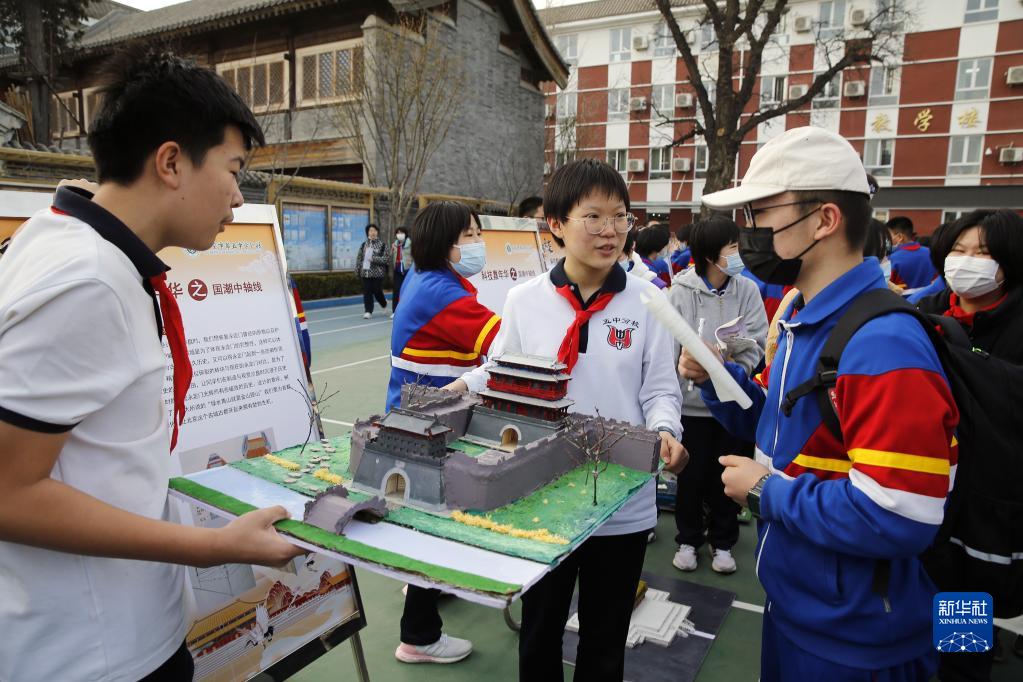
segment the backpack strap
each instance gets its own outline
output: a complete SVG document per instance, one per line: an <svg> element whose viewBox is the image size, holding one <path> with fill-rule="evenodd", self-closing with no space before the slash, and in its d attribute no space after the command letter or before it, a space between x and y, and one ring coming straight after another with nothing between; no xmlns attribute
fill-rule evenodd
<svg viewBox="0 0 1023 682"><path fill-rule="evenodd" d="M813 394L817 402L824 425L840 442L842 438L841 427L831 399L831 392L837 383L838 367L842 353L856 331L872 319L893 312L906 312L923 321L924 315L900 296L887 289L875 289L867 292L857 298L843 314L826 340L819 357L813 377L787 392L782 402L782 411L787 416L791 416L791 411L800 398Z"/></svg>

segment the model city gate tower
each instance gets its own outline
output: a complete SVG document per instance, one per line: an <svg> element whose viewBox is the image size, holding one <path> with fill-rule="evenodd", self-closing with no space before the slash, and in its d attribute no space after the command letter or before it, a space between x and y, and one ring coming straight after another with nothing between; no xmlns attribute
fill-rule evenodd
<svg viewBox="0 0 1023 682"><path fill-rule="evenodd" d="M583 463L587 455L576 445L601 428L622 435L605 455L613 462L647 472L657 471L660 439L654 432L623 422L567 413L573 402L566 397L569 378L565 365L548 358L507 353L490 364L487 388L476 396L416 385L403 387L401 407L385 415L357 421L352 431L351 468L355 475L351 488L384 496L389 500L429 510L462 509L490 510L518 500Z"/></svg>

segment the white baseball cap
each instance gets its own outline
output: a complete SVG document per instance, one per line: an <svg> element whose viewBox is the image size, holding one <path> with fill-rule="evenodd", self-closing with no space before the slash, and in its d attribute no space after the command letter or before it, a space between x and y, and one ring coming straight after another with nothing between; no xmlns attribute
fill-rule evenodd
<svg viewBox="0 0 1023 682"><path fill-rule="evenodd" d="M818 127L808 126L789 130L767 142L753 157L748 170L739 186L703 195L702 202L713 209L731 209L787 191L834 190L856 192L869 196L870 192L866 172L858 154L846 139L837 134Z"/></svg>

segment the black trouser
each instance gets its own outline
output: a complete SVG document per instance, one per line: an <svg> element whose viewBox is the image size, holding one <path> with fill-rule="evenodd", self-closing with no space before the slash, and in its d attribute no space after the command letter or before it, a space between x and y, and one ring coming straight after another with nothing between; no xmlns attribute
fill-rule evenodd
<svg viewBox="0 0 1023 682"><path fill-rule="evenodd" d="M396 312L399 303L401 286L405 278L405 273L395 270L393 277L392 311L392 313Z"/></svg>
<svg viewBox="0 0 1023 682"><path fill-rule="evenodd" d="M740 506L724 494L724 487L721 477L724 467L717 461L721 455L745 453L745 443L732 436L712 417L690 417L682 415L683 434L682 441L690 455L689 462L678 476L675 515L677 531L676 542L699 548L704 542L704 532L713 549L730 549L738 542L739 528L737 517ZM705 520L703 508L705 502L710 510L709 519Z"/></svg>
<svg viewBox="0 0 1023 682"><path fill-rule="evenodd" d="M188 682L192 680L194 671L194 665L192 657L185 643L182 644L175 653L153 672L143 678L140 682Z"/></svg>
<svg viewBox="0 0 1023 682"><path fill-rule="evenodd" d="M442 621L437 606L437 601L440 594L439 590L423 588L408 583L403 613L400 622L400 642L418 646L426 646L434 643L441 638Z"/></svg>
<svg viewBox="0 0 1023 682"><path fill-rule="evenodd" d="M994 660L994 648L986 652L952 653L939 653L939 662L938 679L942 682L989 682L991 678L991 673ZM999 630L995 629L996 638Z"/></svg>
<svg viewBox="0 0 1023 682"><path fill-rule="evenodd" d="M372 313L374 308L373 303L374 297L379 304L381 308L386 308L386 299L383 292L382 286L383 278L379 277L372 278L366 277L362 277L362 282L365 312Z"/></svg>
<svg viewBox="0 0 1023 682"><path fill-rule="evenodd" d="M563 679L563 636L577 576L579 581L578 609L580 629L574 680L581 682L619 682L623 679L625 645L646 549L649 529L641 532L622 535L590 537L522 597L522 619L519 643L519 678L521 682L557 682Z"/></svg>

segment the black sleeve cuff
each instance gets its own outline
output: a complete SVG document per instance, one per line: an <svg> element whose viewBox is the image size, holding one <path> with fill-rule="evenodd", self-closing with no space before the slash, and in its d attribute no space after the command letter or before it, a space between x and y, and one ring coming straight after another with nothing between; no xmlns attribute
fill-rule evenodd
<svg viewBox="0 0 1023 682"><path fill-rule="evenodd" d="M42 421L11 411L0 406L0 420L26 430L37 432L54 434L67 432L73 429L77 424L64 425L60 424L54 424Z"/></svg>

